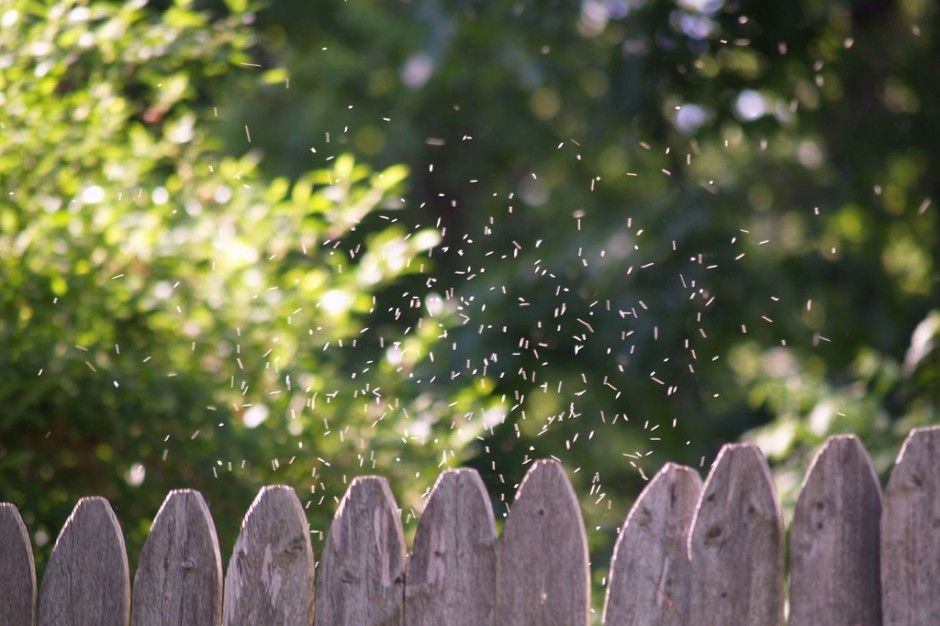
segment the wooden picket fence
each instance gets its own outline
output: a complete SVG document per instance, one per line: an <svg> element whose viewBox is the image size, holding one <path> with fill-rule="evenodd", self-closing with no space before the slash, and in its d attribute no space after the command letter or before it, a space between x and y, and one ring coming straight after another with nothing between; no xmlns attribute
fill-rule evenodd
<svg viewBox="0 0 940 626"><path fill-rule="evenodd" d="M553 461L537 461L520 484L501 537L497 537L491 505L479 476L472 470L450 470L440 476L421 517L410 556L406 552L398 509L385 479L373 476L354 479L336 512L316 571L305 514L292 488L281 486L264 487L246 514L223 581L222 563L210 510L197 491L171 491L156 516L131 586L122 530L107 500L95 497L80 500L59 535L38 591L28 533L14 505L0 504L0 625L14 626L57 625L352 625L584 625L590 622L589 566L584 527L577 499L561 466ZM854 436L832 437L817 455L804 482L789 535L789 568L785 568L784 525L767 464L757 449L747 443L724 446L703 484L696 470L667 464L641 493L621 529L613 555L603 616L605 624L632 625L774 626L785 623L785 575L789 572L789 623L795 626L937 626L940 622L940 426L912 431L901 451L883 496L867 453Z"/></svg>

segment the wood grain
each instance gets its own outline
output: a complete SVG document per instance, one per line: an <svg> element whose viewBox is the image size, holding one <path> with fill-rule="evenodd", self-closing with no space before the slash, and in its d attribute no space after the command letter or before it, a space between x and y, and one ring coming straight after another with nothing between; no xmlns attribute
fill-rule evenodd
<svg viewBox="0 0 940 626"><path fill-rule="evenodd" d="M406 623L410 626L431 626L445 624L456 626L492 626L495 615L496 589L496 532L491 504L483 483L476 471L471 469L447 470L440 475L419 521L406 579L405 607Z"/></svg>
<svg viewBox="0 0 940 626"><path fill-rule="evenodd" d="M206 503L199 492L191 490L176 490L169 493L156 516L142 551L133 584L132 623L136 626L216 626L220 623L222 608L222 565L214 524Z"/></svg>
<svg viewBox="0 0 940 626"><path fill-rule="evenodd" d="M561 465L553 460L542 460L534 463L522 481L510 510L498 548L497 599L497 624L501 626L511 625L582 626L587 624L590 604L588 557L585 531L577 499Z"/></svg>
<svg viewBox="0 0 940 626"><path fill-rule="evenodd" d="M690 535L690 552L692 567L690 622L702 626L726 626L730 625L771 626L783 624L783 525L770 474L765 460L757 448L749 444L724 445L712 467L703 489Z"/></svg>
<svg viewBox="0 0 940 626"><path fill-rule="evenodd" d="M798 499L790 534L790 626L815 626L821 624L836 626L881 626L879 549L880 545L881 490L868 454L855 436L831 437L812 462Z"/></svg>
<svg viewBox="0 0 940 626"><path fill-rule="evenodd" d="M398 510L386 479L375 476L355 478L347 490L333 519L324 548L317 584L317 626L401 626L403 618L405 569L406 565L405 546Z"/></svg>
<svg viewBox="0 0 940 626"><path fill-rule="evenodd" d="M263 624L276 624L286 626L309 626L313 621L314 602L313 589L314 561L308 525L304 511L292 487L280 486L265 486L259 493L246 514L226 572L223 615L223 623L227 626L251 626Z"/></svg>
<svg viewBox="0 0 940 626"><path fill-rule="evenodd" d="M16 507L9 503L0 503L0 624L7 626L33 626L35 618L36 592L35 567L29 534Z"/></svg>
<svg viewBox="0 0 940 626"><path fill-rule="evenodd" d="M940 623L940 427L915 429L904 443L886 489L881 526L881 575L884 622L885 626L935 626Z"/></svg>
<svg viewBox="0 0 940 626"><path fill-rule="evenodd" d="M667 463L646 487L633 506L621 529L613 552L603 623L618 626L683 626L689 623L689 587L691 568L687 550L689 531L703 482L697 472L691 468Z"/></svg>
<svg viewBox="0 0 940 626"><path fill-rule="evenodd" d="M39 602L39 626L124 626L129 623L130 603L130 590L128 564L122 530L108 502L101 497L86 497L79 501L59 534L42 580Z"/></svg>

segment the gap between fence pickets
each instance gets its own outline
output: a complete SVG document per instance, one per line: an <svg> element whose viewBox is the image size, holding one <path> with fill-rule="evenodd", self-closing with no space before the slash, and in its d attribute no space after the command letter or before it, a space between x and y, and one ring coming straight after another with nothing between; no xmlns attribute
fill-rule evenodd
<svg viewBox="0 0 940 626"><path fill-rule="evenodd" d="M0 503L0 624L13 626L41 624L165 624L168 614L179 617L173 623L403 624L524 624L588 624L589 574L583 519L569 480L557 461L534 462L518 489L501 537L497 538L490 500L475 470L448 470L439 476L418 526L409 563L398 508L384 477L363 477L353 480L333 520L318 570L314 603L314 563L306 517L293 489L281 485L263 488L245 516L223 584L218 543L209 509L197 491L171 491L158 513L144 547L131 594L123 532L108 502L98 497L81 499L58 537L38 592L29 533L15 506ZM751 444L732 444L723 448L703 485L696 470L667 463L641 493L621 528L612 559L603 615L605 624L782 624L784 578L782 523L766 461ZM940 426L913 430L902 447L883 497L868 454L854 436L831 437L814 458L801 489L790 531L790 624L907 624L925 626L940 623Z"/></svg>

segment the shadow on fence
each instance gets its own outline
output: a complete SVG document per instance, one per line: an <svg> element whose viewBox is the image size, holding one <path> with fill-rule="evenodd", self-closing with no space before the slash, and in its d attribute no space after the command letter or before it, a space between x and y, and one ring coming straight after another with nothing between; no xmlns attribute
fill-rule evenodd
<svg viewBox="0 0 940 626"><path fill-rule="evenodd" d="M49 625L311 625L576 625L589 624L589 567L584 528L577 499L560 464L548 460L535 462L519 487L501 537L497 536L489 499L477 472L465 469L442 472L420 519L411 555L407 554L396 504L384 477L361 477L352 481L335 515L316 571L305 514L292 488L281 486L263 487L246 514L224 577L218 543L209 509L198 491L171 491L156 516L131 586L122 530L108 502L97 496L80 500L59 535L38 592L29 535L14 505L0 503L0 625L18 626ZM696 470L668 463L643 490L622 527L613 554L604 613L605 625L775 625L784 623L785 566L783 521L766 462L755 446L736 444L724 446L703 485ZM802 487L789 536L789 623L795 626L940 625L940 427L913 430L901 450L883 498L867 452L853 435L830 438L816 457Z"/></svg>

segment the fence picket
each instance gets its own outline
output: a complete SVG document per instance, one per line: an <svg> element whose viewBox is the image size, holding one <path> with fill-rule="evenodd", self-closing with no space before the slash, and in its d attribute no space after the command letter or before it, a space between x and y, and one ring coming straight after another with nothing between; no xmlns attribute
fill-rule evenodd
<svg viewBox="0 0 940 626"><path fill-rule="evenodd" d="M850 624L854 626L881 626L881 614L879 560L879 531L881 512L881 490L868 454L855 436L840 436L829 439L812 462L798 499L790 532L790 626L814 626L820 624Z"/></svg>
<svg viewBox="0 0 940 626"><path fill-rule="evenodd" d="M471 469L447 470L440 475L418 524L406 579L405 608L406 621L409 626L458 625L489 626L493 625L496 596L496 531L489 497L477 472Z"/></svg>
<svg viewBox="0 0 940 626"><path fill-rule="evenodd" d="M914 429L904 443L886 489L881 526L881 570L882 598L885 626L935 626L940 623L940 427Z"/></svg>
<svg viewBox="0 0 940 626"><path fill-rule="evenodd" d="M0 502L0 623L9 626L33 626L35 617L36 591L36 580L33 556L29 534L16 507L11 503Z"/></svg>
<svg viewBox="0 0 940 626"><path fill-rule="evenodd" d="M397 505L385 479L376 475L353 479L333 519L323 552L317 584L317 626L401 626L403 619L405 558L405 545Z"/></svg>
<svg viewBox="0 0 940 626"><path fill-rule="evenodd" d="M81 626L92 624L99 626L125 626L129 623L130 603L130 590L128 564L122 530L109 503L102 497L87 497L79 500L63 527L56 542L42 580L39 597L39 626Z"/></svg>
<svg viewBox="0 0 940 626"><path fill-rule="evenodd" d="M222 568L218 542L212 517L201 494L192 490L175 490L168 494L156 516L142 551L133 584L132 607L132 625L137 626L216 626L220 623L222 607Z"/></svg>
<svg viewBox="0 0 940 626"><path fill-rule="evenodd" d="M688 623L690 567L687 549L689 531L702 485L701 479L695 470L668 462L646 487L635 502L622 527L613 552L603 622L609 626L682 626Z"/></svg>
<svg viewBox="0 0 940 626"><path fill-rule="evenodd" d="M589 617L589 569L585 530L578 501L561 465L552 459L535 462L522 481L510 510L498 548L497 587L498 591L496 623L500 626L517 625L574 626L587 625Z"/></svg>
<svg viewBox="0 0 940 626"><path fill-rule="evenodd" d="M703 626L749 625L758 626L771 626L783 624L783 533L782 520L768 466L757 448L749 444L732 444L723 447L713 465L703 488L690 535L690 552L692 567L690 622Z"/></svg>
<svg viewBox="0 0 940 626"><path fill-rule="evenodd" d="M276 624L286 626L309 626L313 620L313 586L314 562L306 515L293 489L282 485L262 487L245 516L228 565L225 581L223 623L227 626L252 626L260 624Z"/></svg>

